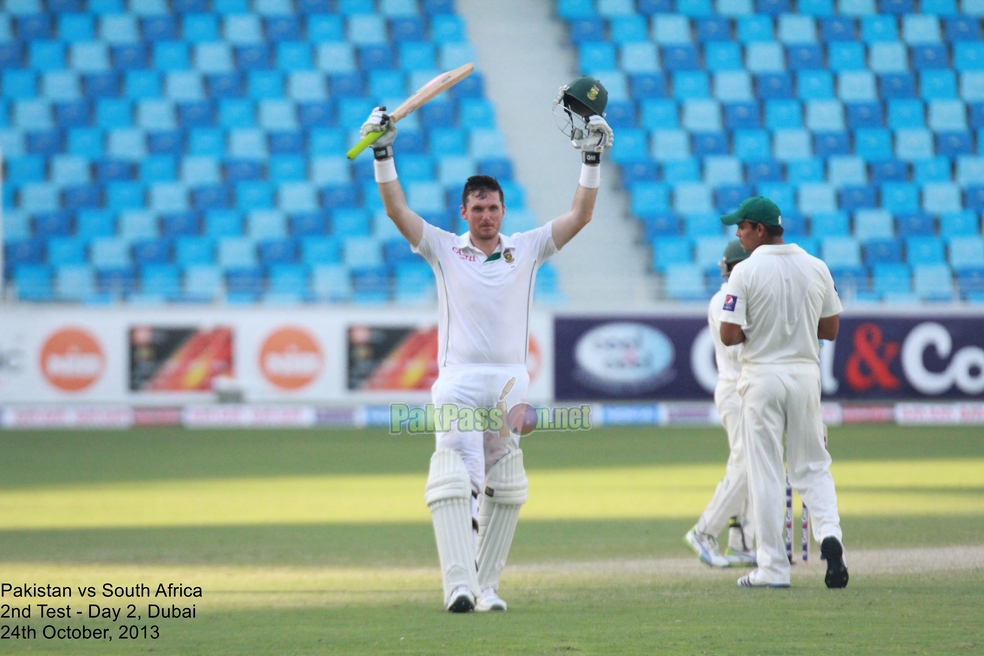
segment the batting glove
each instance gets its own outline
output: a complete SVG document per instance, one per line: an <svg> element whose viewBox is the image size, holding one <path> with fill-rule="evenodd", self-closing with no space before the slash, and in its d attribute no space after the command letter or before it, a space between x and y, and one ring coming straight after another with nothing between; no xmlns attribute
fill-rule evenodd
<svg viewBox="0 0 984 656"><path fill-rule="evenodd" d="M360 133L363 137L372 132L385 132L372 145L374 151L389 151L389 156L393 156L391 147L397 135L397 129L394 123L390 119L389 115L385 113L385 106L381 106L374 109L360 129Z"/></svg>
<svg viewBox="0 0 984 656"><path fill-rule="evenodd" d="M611 128L602 116L598 115L593 115L588 119L585 130L577 130L572 141L572 146L585 152L599 153L612 146L614 139L614 135Z"/></svg>

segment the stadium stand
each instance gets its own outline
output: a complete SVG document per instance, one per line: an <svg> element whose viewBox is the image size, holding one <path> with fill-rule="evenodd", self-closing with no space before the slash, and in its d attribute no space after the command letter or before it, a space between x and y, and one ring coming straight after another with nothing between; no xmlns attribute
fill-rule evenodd
<svg viewBox="0 0 984 656"><path fill-rule="evenodd" d="M710 266L712 244L724 237L716 213L732 210L742 198L755 193L773 198L783 210L787 239L826 259L846 300L910 302L984 299L981 218L984 202L984 45L981 39L982 3L952 0L895 1L690 0L556 0L557 16L566 21L582 74L595 76L615 91L609 114L618 135L612 154L632 210L653 253L652 265L668 299L707 298L718 287Z"/></svg>
<svg viewBox="0 0 984 656"><path fill-rule="evenodd" d="M417 303L434 299L434 281L425 262L407 248L389 246L397 235L381 210L369 154L349 163L344 156L365 116L376 105L396 106L412 91L441 71L475 59L453 0L118 0L9 0L0 11L0 146L4 159L4 277L19 300L87 302L302 302ZM509 232L534 228L536 221L526 209L479 73L399 124L400 171L413 207L442 228L460 230L456 199L465 176L478 172L496 175L505 186L510 209L503 230ZM556 275L548 263L536 281L539 300L563 302Z"/></svg>

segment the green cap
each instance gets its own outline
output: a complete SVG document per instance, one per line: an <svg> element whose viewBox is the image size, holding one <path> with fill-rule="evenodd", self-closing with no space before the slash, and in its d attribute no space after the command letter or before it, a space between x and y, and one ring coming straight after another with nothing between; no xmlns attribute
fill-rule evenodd
<svg viewBox="0 0 984 656"><path fill-rule="evenodd" d="M584 76L573 80L567 87L565 101L572 111L585 118L596 114L604 117L608 99L608 92L599 80L592 77Z"/></svg>
<svg viewBox="0 0 984 656"><path fill-rule="evenodd" d="M749 198L742 202L736 211L721 217L721 222L726 225L736 225L745 220L766 225L781 225L781 214L777 205L767 198L757 196Z"/></svg>
<svg viewBox="0 0 984 656"><path fill-rule="evenodd" d="M749 254L743 249L739 240L733 240L728 243L724 251L723 259L726 264L730 264L742 261L748 258Z"/></svg>

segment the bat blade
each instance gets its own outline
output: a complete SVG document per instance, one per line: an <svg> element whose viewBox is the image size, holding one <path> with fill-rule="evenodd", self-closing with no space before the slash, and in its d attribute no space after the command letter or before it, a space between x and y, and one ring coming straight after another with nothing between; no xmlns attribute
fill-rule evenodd
<svg viewBox="0 0 984 656"><path fill-rule="evenodd" d="M473 72L475 64L467 63L455 69L440 74L421 87L390 114L390 119L395 123L428 102L441 93L452 87ZM347 152L347 158L352 161L364 150L378 139L384 132L369 132L354 146Z"/></svg>

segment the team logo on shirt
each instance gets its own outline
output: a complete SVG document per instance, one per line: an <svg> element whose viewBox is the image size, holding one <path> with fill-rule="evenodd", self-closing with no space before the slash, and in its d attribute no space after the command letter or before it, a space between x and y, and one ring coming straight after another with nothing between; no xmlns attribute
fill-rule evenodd
<svg viewBox="0 0 984 656"><path fill-rule="evenodd" d="M510 249L505 249L503 253L503 257L506 262L510 264L514 262L514 258L511 247Z"/></svg>
<svg viewBox="0 0 984 656"><path fill-rule="evenodd" d="M723 308L724 311L734 311L735 309L738 298L735 296L729 294L725 296Z"/></svg>

